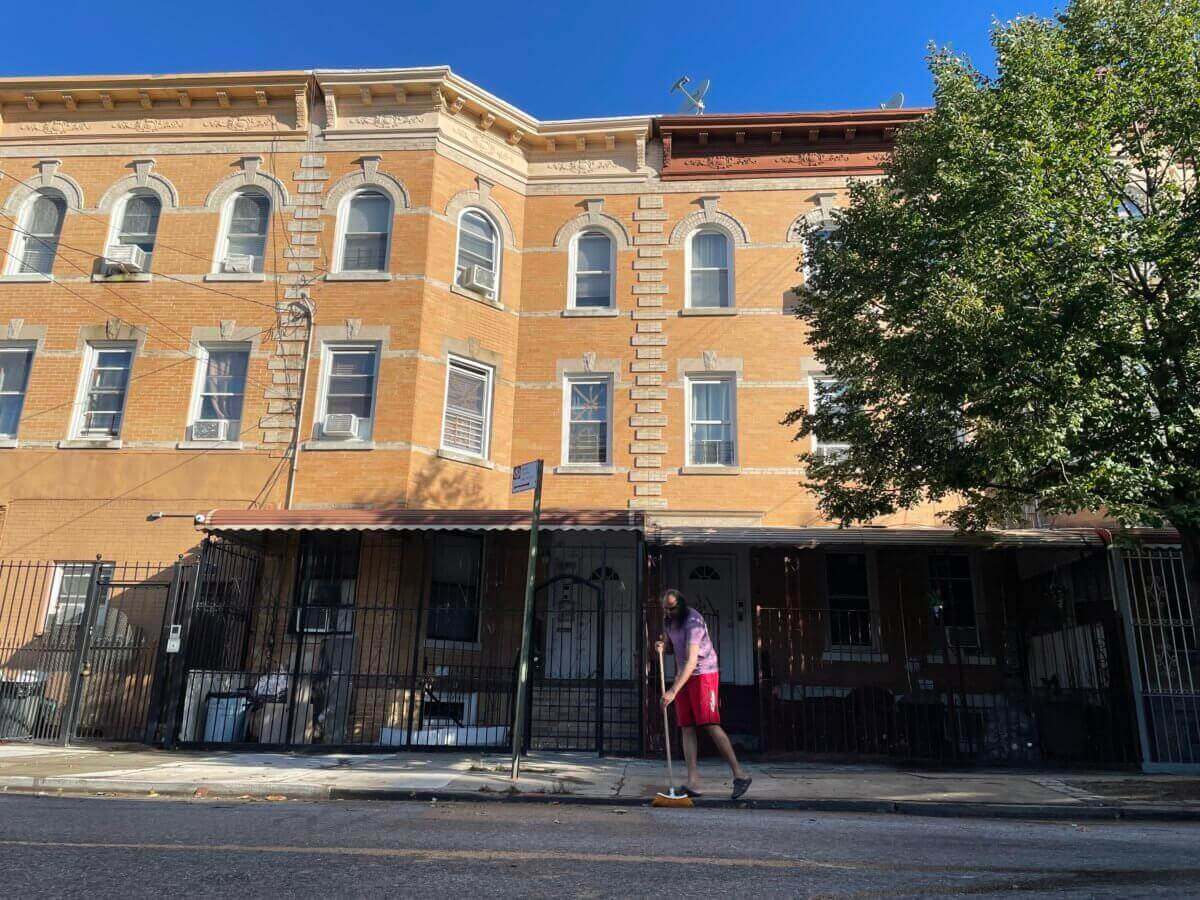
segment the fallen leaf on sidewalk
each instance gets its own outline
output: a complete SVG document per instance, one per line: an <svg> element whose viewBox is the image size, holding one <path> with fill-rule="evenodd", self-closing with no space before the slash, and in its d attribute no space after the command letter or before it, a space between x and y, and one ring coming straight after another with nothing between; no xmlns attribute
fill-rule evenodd
<svg viewBox="0 0 1200 900"><path fill-rule="evenodd" d="M287 799L286 795L276 794L270 794L265 797L266 800L271 801L283 801Z"/></svg>

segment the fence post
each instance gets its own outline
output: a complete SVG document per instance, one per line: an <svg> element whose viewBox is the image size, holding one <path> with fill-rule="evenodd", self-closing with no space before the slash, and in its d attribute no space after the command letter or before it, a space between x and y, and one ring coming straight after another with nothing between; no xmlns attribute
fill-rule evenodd
<svg viewBox="0 0 1200 900"><path fill-rule="evenodd" d="M1123 553L1116 547L1110 544L1106 551L1108 562L1108 576L1125 635L1125 655L1128 667L1129 680L1139 737L1141 765L1144 772L1150 763L1151 746L1145 706L1145 697L1141 671L1140 650L1134 625L1133 612L1126 576L1126 564Z"/></svg>
<svg viewBox="0 0 1200 900"><path fill-rule="evenodd" d="M62 746L68 747L74 737L84 692L85 667L101 591L108 589L100 584L103 570L99 554L92 566L87 596L77 635L71 670L72 674L69 699L61 725L60 740Z"/></svg>

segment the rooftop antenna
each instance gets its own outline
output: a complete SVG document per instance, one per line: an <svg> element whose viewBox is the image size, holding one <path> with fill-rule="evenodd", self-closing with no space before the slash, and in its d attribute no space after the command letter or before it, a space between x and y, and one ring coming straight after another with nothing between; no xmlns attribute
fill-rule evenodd
<svg viewBox="0 0 1200 900"><path fill-rule="evenodd" d="M705 78L694 90L690 91L686 87L690 82L690 78L685 75L680 78L672 85L671 92L677 91L685 97L678 111L679 114L686 114L703 115L706 108L704 98L710 88L710 81Z"/></svg>
<svg viewBox="0 0 1200 900"><path fill-rule="evenodd" d="M903 108L905 101L905 95L901 92L897 92L890 97L885 103L880 104L880 108L884 110L898 110Z"/></svg>

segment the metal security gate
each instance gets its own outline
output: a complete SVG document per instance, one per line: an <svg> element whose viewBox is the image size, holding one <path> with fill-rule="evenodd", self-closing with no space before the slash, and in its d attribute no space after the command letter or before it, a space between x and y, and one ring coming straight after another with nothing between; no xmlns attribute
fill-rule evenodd
<svg viewBox="0 0 1200 900"><path fill-rule="evenodd" d="M1019 580L996 586L988 602L975 603L968 627L922 597L905 596L894 582L886 585L898 602L886 608L757 608L756 624L763 747L769 752L893 758L962 763L1075 766L1130 764L1136 760L1136 733L1125 662L1125 642L1102 555L1062 555Z"/></svg>
<svg viewBox="0 0 1200 900"><path fill-rule="evenodd" d="M161 713L164 629L168 614L192 568L181 563L166 565L96 562L3 562L0 572L0 739L69 742L76 740L149 742L155 740Z"/></svg>
<svg viewBox="0 0 1200 900"><path fill-rule="evenodd" d="M1197 617L1196 599L1191 597L1180 548L1175 546L1144 546L1120 551L1123 560L1126 614L1136 653L1132 673L1140 701L1140 725L1143 747L1143 762L1146 770L1200 769L1200 622Z"/></svg>

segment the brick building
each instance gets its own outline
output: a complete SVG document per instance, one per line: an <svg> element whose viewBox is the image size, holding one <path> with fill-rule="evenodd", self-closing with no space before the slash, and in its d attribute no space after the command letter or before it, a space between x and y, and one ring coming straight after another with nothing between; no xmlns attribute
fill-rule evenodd
<svg viewBox="0 0 1200 900"><path fill-rule="evenodd" d="M529 496L508 493L513 465L544 459L548 539L538 599L533 745L634 752L657 741L648 694L654 592L677 583L707 612L720 650L731 730L767 749L990 758L1087 758L1103 735L1105 759L1128 758L1134 737L1117 695L1129 694L1124 664L1096 673L1098 654L1124 638L1088 568L1102 543L1093 531L1029 530L965 538L941 527L934 508L837 531L816 512L784 415L818 395L824 375L789 307L805 276L803 238L844 199L848 178L877 176L896 134L922 110L540 121L443 68L0 80L0 344L4 378L0 390L0 558L44 561L39 610L4 640L27 654L55 622L78 628L64 584L87 593L86 561L199 559L199 573L163 603L129 604L122 621L152 658L169 619L184 623L185 652L171 661L159 705L126 730L190 742L396 746L433 743L502 745L508 732ZM1049 592L1065 597L1060 620L1016 628ZM1065 737L1038 726L1061 712L1080 724ZM97 737L117 733L101 712L87 713Z"/></svg>

